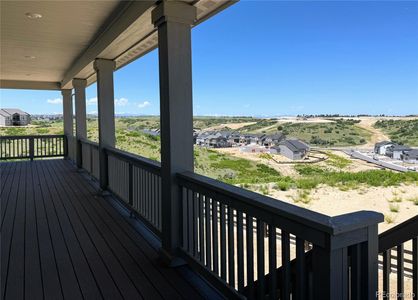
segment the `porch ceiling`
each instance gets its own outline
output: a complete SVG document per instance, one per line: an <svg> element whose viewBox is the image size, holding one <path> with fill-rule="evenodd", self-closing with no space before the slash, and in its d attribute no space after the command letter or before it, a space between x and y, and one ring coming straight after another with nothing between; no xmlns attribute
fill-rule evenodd
<svg viewBox="0 0 418 300"><path fill-rule="evenodd" d="M87 79L89 84L96 81L93 65L95 57L116 60L117 69L157 47L157 33L151 22L151 12L157 1L129 1L107 0L105 1L1 1L0 64L0 72L1 88L51 89L72 88L71 83L72 78ZM199 0L192 3L197 7L197 24L233 3L229 1ZM27 17L27 13L37 13L43 15L39 19Z"/></svg>

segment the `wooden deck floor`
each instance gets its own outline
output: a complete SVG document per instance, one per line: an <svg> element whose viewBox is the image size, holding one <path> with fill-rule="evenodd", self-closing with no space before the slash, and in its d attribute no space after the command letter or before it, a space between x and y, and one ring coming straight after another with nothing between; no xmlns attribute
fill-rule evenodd
<svg viewBox="0 0 418 300"><path fill-rule="evenodd" d="M128 217L121 214L113 202L98 195L95 187L67 161L58 159L29 162L0 163L1 177L1 298L13 300L24 299L159 299L199 299L207 296L198 285L187 277L184 270L163 267L158 261L158 256L155 245L137 231Z"/></svg>

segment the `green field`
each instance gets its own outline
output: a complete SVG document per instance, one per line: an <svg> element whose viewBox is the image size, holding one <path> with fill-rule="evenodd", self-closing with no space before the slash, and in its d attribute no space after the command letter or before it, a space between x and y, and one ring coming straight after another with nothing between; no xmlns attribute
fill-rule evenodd
<svg viewBox="0 0 418 300"><path fill-rule="evenodd" d="M390 137L391 140L400 144L411 146L418 146L418 118L413 120L380 120L375 123L374 127L381 130Z"/></svg>

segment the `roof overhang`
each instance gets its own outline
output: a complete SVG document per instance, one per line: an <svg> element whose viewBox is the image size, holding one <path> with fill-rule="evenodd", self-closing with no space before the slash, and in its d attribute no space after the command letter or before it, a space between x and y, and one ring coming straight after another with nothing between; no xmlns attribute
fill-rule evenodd
<svg viewBox="0 0 418 300"><path fill-rule="evenodd" d="M72 88L72 78L86 79L88 84L94 83L96 79L93 63L95 58L101 58L114 60L118 69L158 47L157 32L151 21L151 12L156 5L157 1L124 1L108 0L106 5L100 6L95 1L75 2L71 1L65 2L68 11L77 11L77 6L82 5L85 10L91 10L93 21L87 31L81 26L74 25L72 29L67 27L73 22L87 22L88 14L82 14L66 21L56 18L49 31L37 32L37 27L33 25L33 36L39 36L39 41L30 39L27 43L21 41L27 32L17 32L12 36L7 31L15 22L17 27L22 26L19 21L13 21L9 18L3 18L10 11L20 16L22 12L33 8L33 3L41 3L40 7L46 11L53 11L57 14L66 14L56 6L57 2L51 1L2 1L2 22L1 46L2 50L1 69L12 69L17 72L6 73L0 70L0 82L1 88L33 89L43 89L52 90ZM21 76L30 69L36 67L37 60L27 61L21 53L17 54L10 49L8 45L16 44L16 40L29 50L33 43L45 48L42 55L46 58L39 63L39 76L29 80ZM194 26L213 16L237 1L196 0L198 1L189 2L197 8L197 19ZM68 39L68 49L63 49L63 62L56 60L56 49L51 47L50 55L52 59L48 60L48 41L56 38L56 42L66 43L65 35L74 37ZM79 37L90 41L83 47L73 47ZM64 40L54 37L57 35L64 35ZM70 22L63 27L60 22ZM21 23L28 22L23 17ZM70 57L75 57L70 61L65 63ZM56 70L59 66L63 70ZM9 65L8 61L15 62Z"/></svg>

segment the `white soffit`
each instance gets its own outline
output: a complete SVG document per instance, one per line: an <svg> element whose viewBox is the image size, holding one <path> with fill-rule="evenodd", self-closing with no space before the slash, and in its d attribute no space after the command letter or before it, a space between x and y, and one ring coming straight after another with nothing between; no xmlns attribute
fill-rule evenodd
<svg viewBox="0 0 418 300"><path fill-rule="evenodd" d="M88 47L100 30L102 25L115 9L120 5L120 1L6 1L2 0L0 6L0 31L0 77L2 84L23 81L25 87L30 82L60 82L67 70L80 54L82 50ZM28 14L40 14L32 16Z"/></svg>
<svg viewBox="0 0 418 300"><path fill-rule="evenodd" d="M93 63L95 57L115 60L117 69L142 56L157 47L157 32L151 22L151 12L155 5L155 1L118 1L108 0L101 1L1 1L1 58L0 71L1 87L12 88L30 87L32 81L33 88L48 87L52 89L59 87L64 88L72 88L71 79L76 78L88 79L88 85L96 81ZM198 0L191 3L197 8L197 20L196 25L237 1ZM42 19L30 19L24 15L29 12L42 14ZM18 82L24 80L24 85Z"/></svg>

